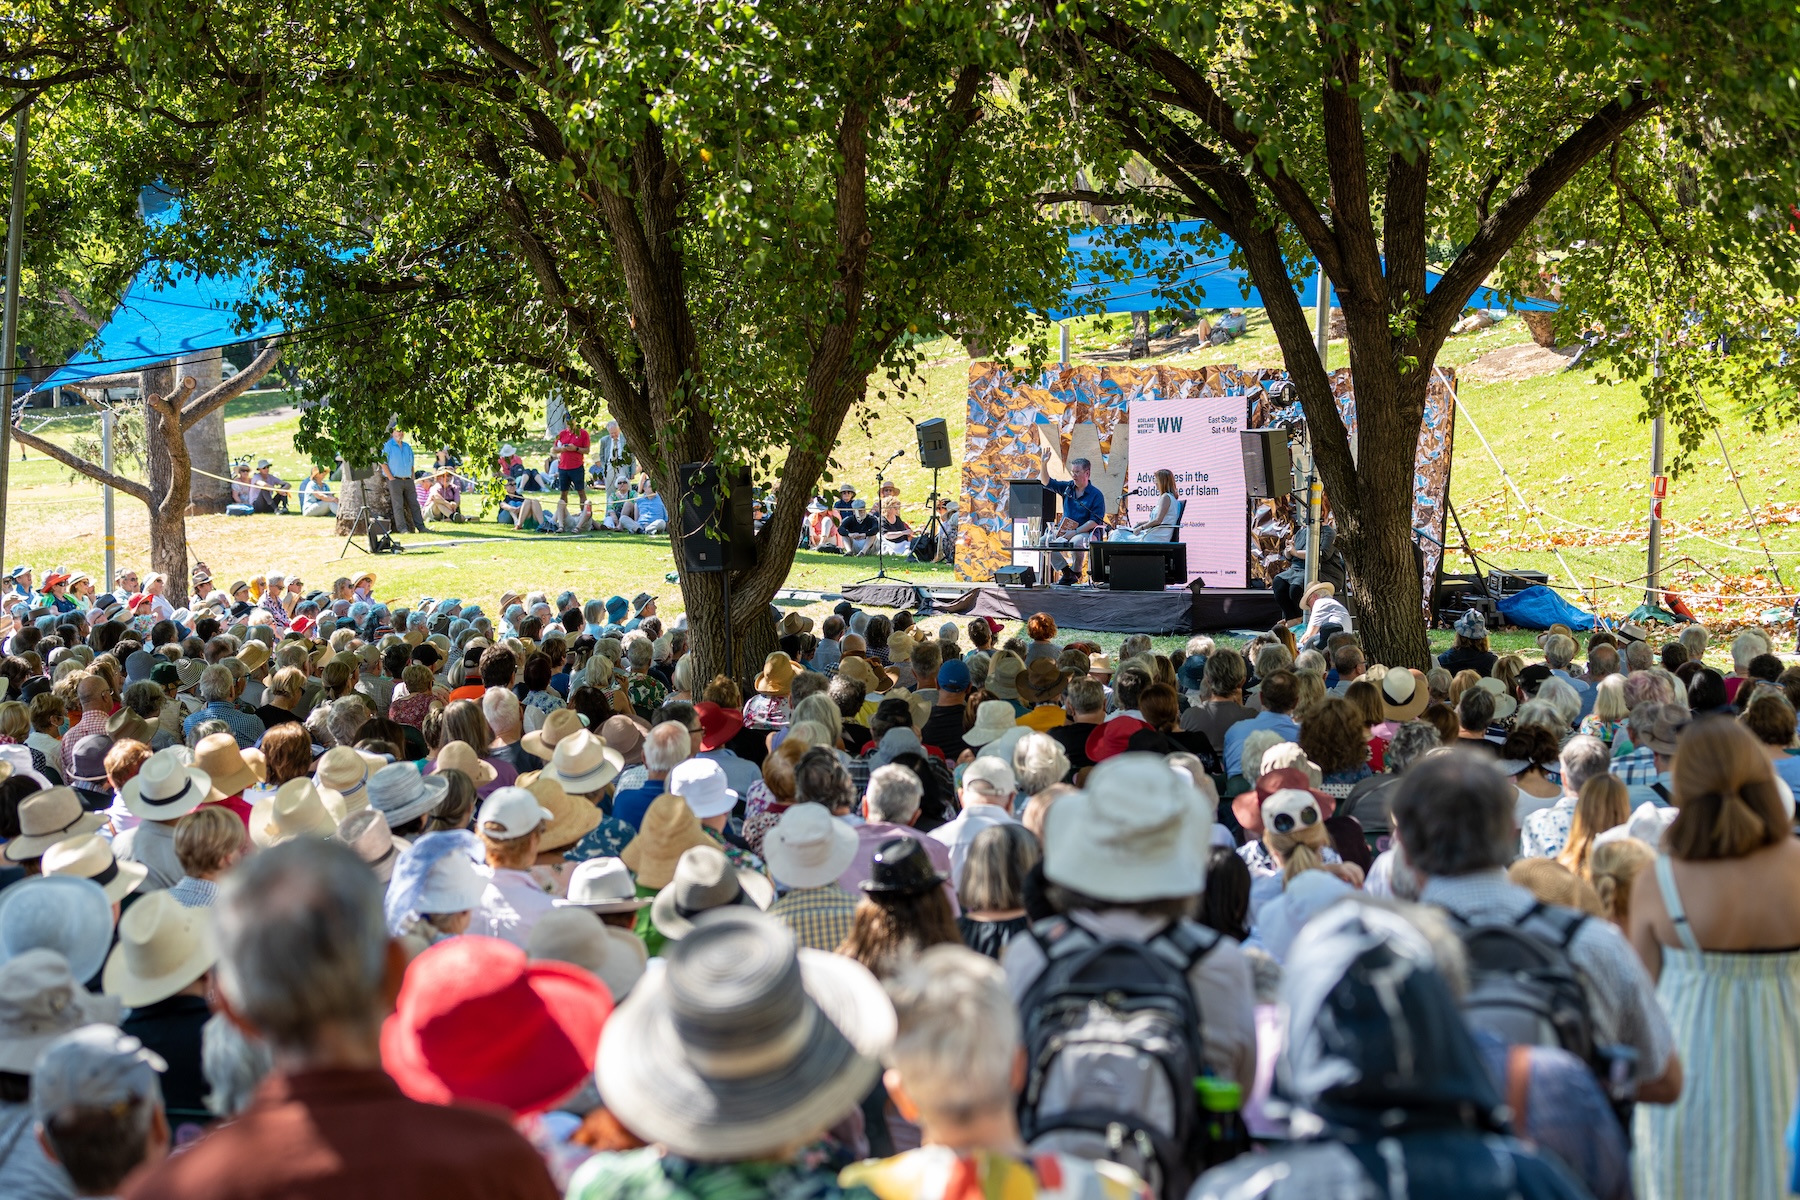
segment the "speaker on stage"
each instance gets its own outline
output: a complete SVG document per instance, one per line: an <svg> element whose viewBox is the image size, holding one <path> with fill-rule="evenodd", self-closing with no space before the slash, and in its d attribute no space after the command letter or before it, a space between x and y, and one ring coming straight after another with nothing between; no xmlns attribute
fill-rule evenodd
<svg viewBox="0 0 1800 1200"><path fill-rule="evenodd" d="M711 463L678 464L680 536L682 552L689 571L710 572L747 569L755 565L755 534L752 515L753 491L748 467L729 469L728 479L722 489L718 467Z"/></svg>
<svg viewBox="0 0 1800 1200"><path fill-rule="evenodd" d="M939 418L933 418L918 423L916 428L921 465L928 469L949 468L952 464L946 420Z"/></svg>
<svg viewBox="0 0 1800 1200"><path fill-rule="evenodd" d="M1268 428L1241 431L1241 448L1248 495L1254 498L1266 498L1289 494L1293 489L1293 467L1288 445L1288 432L1281 428Z"/></svg>

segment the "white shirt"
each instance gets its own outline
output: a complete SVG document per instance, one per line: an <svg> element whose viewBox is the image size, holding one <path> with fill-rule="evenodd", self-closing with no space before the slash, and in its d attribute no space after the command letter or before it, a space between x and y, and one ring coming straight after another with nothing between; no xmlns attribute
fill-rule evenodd
<svg viewBox="0 0 1800 1200"><path fill-rule="evenodd" d="M153 613L158 620L172 620L175 610L173 605L165 596L158 594L150 597Z"/></svg>
<svg viewBox="0 0 1800 1200"><path fill-rule="evenodd" d="M503 939L522 949L526 948L530 933L537 920L554 908L553 898L527 870L493 868L487 871L490 881L472 918L470 932Z"/></svg>
<svg viewBox="0 0 1800 1200"><path fill-rule="evenodd" d="M998 825L1019 823L1004 806L976 803L969 805L956 819L928 832L928 837L950 847L952 885L960 891L961 874L973 841L983 830Z"/></svg>

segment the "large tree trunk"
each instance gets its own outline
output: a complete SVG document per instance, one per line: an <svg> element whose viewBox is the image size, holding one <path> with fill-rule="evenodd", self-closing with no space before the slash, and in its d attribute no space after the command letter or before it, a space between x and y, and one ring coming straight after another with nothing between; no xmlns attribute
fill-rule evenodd
<svg viewBox="0 0 1800 1200"><path fill-rule="evenodd" d="M391 527L393 523L392 501L384 480L377 469L374 474L365 479L341 481L335 489L340 498L337 522L337 535L349 537L362 506L367 505L375 517L385 519Z"/></svg>
<svg viewBox="0 0 1800 1200"><path fill-rule="evenodd" d="M191 480L190 458L180 427L179 405L186 395L176 389L176 370L171 362L145 369L141 374L141 390L144 398L146 449L150 494L149 503L150 569L167 577L165 594L171 604L181 608L188 604L188 553L185 521Z"/></svg>
<svg viewBox="0 0 1800 1200"><path fill-rule="evenodd" d="M222 514L230 501L229 464L224 411L222 407L201 418L187 429L184 439L192 468L198 473L192 474L188 512ZM176 365L176 385L191 377L195 382L193 394L204 394L222 381L223 354L221 350L211 349L178 358Z"/></svg>

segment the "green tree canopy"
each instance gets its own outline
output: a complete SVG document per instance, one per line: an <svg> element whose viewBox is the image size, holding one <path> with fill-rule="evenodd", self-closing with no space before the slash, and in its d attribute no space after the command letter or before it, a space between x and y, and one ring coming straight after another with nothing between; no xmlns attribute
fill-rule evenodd
<svg viewBox="0 0 1800 1200"><path fill-rule="evenodd" d="M295 336L283 349L309 391L332 402L304 419L303 443L334 442L354 458L372 457L390 413L425 437L483 449L522 429L528 401L556 388L580 421L613 415L670 497L676 462L743 464L781 485L755 568L732 580L732 624L755 655L774 647L766 603L788 573L807 497L825 472L840 428L878 367L906 371L920 330L977 327L1001 347L1035 332L1029 310L1047 307L1065 283L1063 231L1033 201L1041 180L1064 177L1054 113L1024 97L1019 49L987 9L952 2L791 0L516 5L331 0L315 5L134 6L119 49L146 110L166 110L210 134L203 154L171 155L147 137L135 158L183 193L184 220L156 250L205 267L262 261ZM702 670L719 668L724 621L697 621ZM683 578L687 606L704 618L718 599L710 581Z"/></svg>
<svg viewBox="0 0 1800 1200"><path fill-rule="evenodd" d="M1784 295L1793 291L1796 239L1787 230L1800 112L1800 26L1789 9L1755 0L1647 6L1542 0L1217 5L1145 0L1004 0L1038 78L1067 89L1082 120L1086 185L1057 191L1052 198L1122 204L1143 215L1197 217L1231 240L1259 289L1305 410L1372 656L1391 664L1426 665L1420 586L1409 543L1413 456L1434 361L1474 289L1489 280L1519 296L1559 287L1566 332L1605 331L1604 356L1623 374L1646 374L1655 344L1688 346L1693 364L1713 323L1758 340L1757 354L1739 359L1737 373L1779 360L1796 339ZM1312 319L1288 283L1306 258L1323 263L1343 307L1358 410L1358 452L1354 454L1312 344ZM1436 290L1425 291L1427 266L1444 273ZM1794 392L1785 375L1769 375L1768 385ZM1674 405L1661 385L1652 403Z"/></svg>

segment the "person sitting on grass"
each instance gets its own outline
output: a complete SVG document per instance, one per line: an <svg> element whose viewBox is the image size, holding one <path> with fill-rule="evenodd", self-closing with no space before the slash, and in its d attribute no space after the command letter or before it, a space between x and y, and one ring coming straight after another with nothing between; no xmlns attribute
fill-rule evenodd
<svg viewBox="0 0 1800 1200"><path fill-rule="evenodd" d="M447 465L437 467L434 477L434 481L427 494L425 509L428 521L447 520L460 523L464 519L460 509L461 491L456 481L454 469Z"/></svg>

